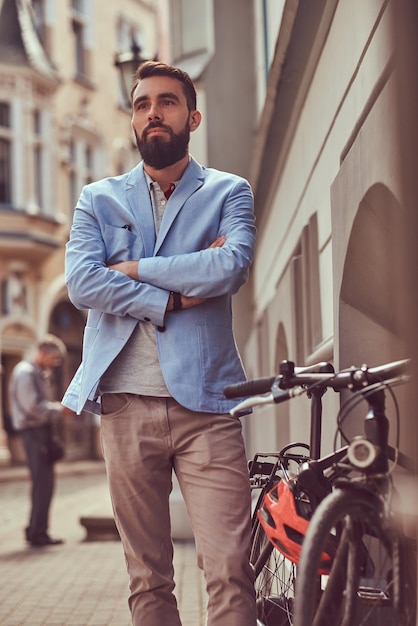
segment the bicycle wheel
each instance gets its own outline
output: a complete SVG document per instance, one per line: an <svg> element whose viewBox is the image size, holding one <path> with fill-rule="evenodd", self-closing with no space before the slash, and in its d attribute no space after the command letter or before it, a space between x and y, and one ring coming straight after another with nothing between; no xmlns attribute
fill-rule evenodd
<svg viewBox="0 0 418 626"><path fill-rule="evenodd" d="M257 616L264 626L291 626L293 622L293 613L295 570L294 564L289 561L274 548L264 531L258 519L255 516L253 525L252 542L250 557L250 561L254 569L257 607Z"/></svg>
<svg viewBox="0 0 418 626"><path fill-rule="evenodd" d="M413 541L407 539L385 522L384 505L377 495L364 489L352 487L337 489L321 503L313 516L305 538L298 570L298 582L295 606L294 626L377 626L381 624L388 626L416 626L416 547ZM324 546L331 541L335 543L336 551L329 576L317 576Z"/></svg>
<svg viewBox="0 0 418 626"><path fill-rule="evenodd" d="M294 582L296 577L294 564L280 553L273 545L266 534L256 514L262 509L266 494L283 479L287 480L298 475L301 465L309 459L305 452L309 450L308 444L300 443L290 443L278 453L260 453L256 455L250 468L250 479L254 480L255 489L262 484L252 518L252 535L250 561L254 571L257 606L257 615L259 622L264 626L292 626L293 622Z"/></svg>

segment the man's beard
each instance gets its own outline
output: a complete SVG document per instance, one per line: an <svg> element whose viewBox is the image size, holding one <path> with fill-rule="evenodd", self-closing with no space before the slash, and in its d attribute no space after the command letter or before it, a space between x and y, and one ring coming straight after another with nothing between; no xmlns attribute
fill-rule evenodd
<svg viewBox="0 0 418 626"><path fill-rule="evenodd" d="M161 170L176 163L186 155L190 137L190 127L188 121L184 128L179 134L175 134L172 129L160 123L151 122L142 134L140 138L135 130L134 132L138 149L145 163L149 166L157 170ZM152 128L164 128L170 135L170 140L166 141L160 136L151 136L148 140L145 133Z"/></svg>

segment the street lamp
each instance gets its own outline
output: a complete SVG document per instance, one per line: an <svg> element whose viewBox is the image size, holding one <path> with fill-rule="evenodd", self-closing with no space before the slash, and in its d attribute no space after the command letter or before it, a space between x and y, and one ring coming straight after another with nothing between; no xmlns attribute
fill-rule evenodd
<svg viewBox="0 0 418 626"><path fill-rule="evenodd" d="M120 75L120 82L122 91L123 101L126 108L130 108L131 104L130 94L133 83L135 73L139 65L147 60L141 56L141 48L133 41L129 52L117 53L115 56L114 65L119 69Z"/></svg>

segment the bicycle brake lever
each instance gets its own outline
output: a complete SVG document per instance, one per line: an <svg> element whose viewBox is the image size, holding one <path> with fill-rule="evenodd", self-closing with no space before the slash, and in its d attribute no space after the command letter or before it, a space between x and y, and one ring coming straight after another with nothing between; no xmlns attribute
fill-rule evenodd
<svg viewBox="0 0 418 626"><path fill-rule="evenodd" d="M274 404L274 398L272 393L264 396L256 396L250 397L244 400L238 404L230 410L230 415L233 416L239 415L244 409L251 408L254 406L265 404Z"/></svg>
<svg viewBox="0 0 418 626"><path fill-rule="evenodd" d="M290 389L284 390L279 387L277 383L274 383L272 387L272 394L275 405L285 401L286 401L292 398L306 393L306 389L302 386L298 386Z"/></svg>

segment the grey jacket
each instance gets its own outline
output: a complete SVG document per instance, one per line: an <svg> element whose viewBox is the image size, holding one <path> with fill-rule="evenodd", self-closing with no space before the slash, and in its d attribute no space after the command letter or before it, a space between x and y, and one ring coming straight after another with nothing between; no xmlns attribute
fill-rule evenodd
<svg viewBox="0 0 418 626"><path fill-rule="evenodd" d="M27 361L22 361L15 366L12 374L9 387L9 396L12 424L16 430L20 430L33 427L38 427L46 424L62 414L62 406L60 402L54 402L49 399L49 392L48 385L44 378L42 369L34 363Z"/></svg>

